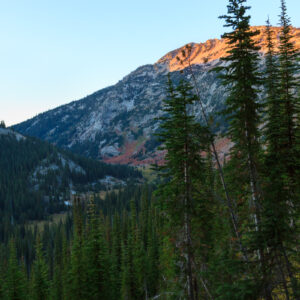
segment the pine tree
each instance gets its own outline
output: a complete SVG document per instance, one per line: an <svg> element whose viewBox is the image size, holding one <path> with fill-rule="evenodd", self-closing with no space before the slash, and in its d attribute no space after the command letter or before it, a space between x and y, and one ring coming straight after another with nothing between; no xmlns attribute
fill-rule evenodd
<svg viewBox="0 0 300 300"><path fill-rule="evenodd" d="M234 144L231 150L231 159L229 163L232 167L231 169L236 193L236 197L240 198L240 217L243 221L242 227L251 229L246 231L248 245L247 250L252 254L252 258L259 262L253 266L259 267L251 269L251 276L256 283L247 280L250 284L245 291L245 296L249 293L249 289L252 289L254 294L261 293L268 299L272 299L269 288L269 284L264 277L266 265L264 249L259 238L261 235L261 205L263 200L261 176L262 168L262 157L259 126L261 123L261 116L262 106L259 102L258 93L258 87L261 83L260 74L258 70L259 57L258 52L259 48L253 39L260 31L252 31L249 24L250 16L246 14L250 7L245 5L246 0L229 0L228 13L229 14L219 17L225 19L226 23L225 27L231 27L233 31L226 33L222 36L231 48L227 51L228 55L221 60L227 63L225 67L220 67L215 70L220 71L224 71L218 76L222 79L222 83L228 88L228 96L226 100L226 107L224 113L229 121L229 127L228 134ZM261 287L262 291L258 291Z"/></svg>
<svg viewBox="0 0 300 300"><path fill-rule="evenodd" d="M281 125L282 135L280 139L280 147L285 155L284 162L288 178L286 180L291 194L295 194L298 185L297 180L299 177L299 163L298 148L299 138L297 135L297 128L299 125L299 117L300 109L298 96L296 92L300 85L299 80L296 75L300 68L298 62L299 54L291 40L292 39L290 19L287 14L287 8L284 0L281 0L281 10L280 21L281 27L279 53L279 60L280 64L279 75L280 78L279 91L281 103L282 117Z"/></svg>
<svg viewBox="0 0 300 300"><path fill-rule="evenodd" d="M109 299L109 292L110 283L108 273L109 275L108 264L108 256L107 249L103 235L103 225L99 222L99 218L96 213L96 209L93 195L92 197L91 195L88 210L88 231L84 242L83 253L83 257L85 273L86 277L84 281L86 286L85 291L85 297L88 299Z"/></svg>
<svg viewBox="0 0 300 300"><path fill-rule="evenodd" d="M132 260L133 281L135 288L134 287L135 293L135 299L144 299L147 294L148 297L148 292L146 284L146 279L147 281L145 269L146 271L146 254L140 229L138 229L135 234L133 249Z"/></svg>
<svg viewBox="0 0 300 300"><path fill-rule="evenodd" d="M262 215L262 237L265 242L264 246L268 253L268 266L265 271L271 278L272 284L269 289L276 289L278 293L278 285L274 284L274 278L280 273L282 285L287 299L290 298L284 267L282 263L282 257L281 248L282 238L286 235L290 220L286 199L284 196L284 188L283 181L280 175L282 170L280 147L281 125L282 118L280 93L279 92L279 67L276 60L273 39L273 34L271 26L268 19L266 29L268 51L266 55L265 87L266 91L265 111L266 113L265 136L267 146L264 165L265 169L265 187L264 192L265 196L262 205L263 212Z"/></svg>
<svg viewBox="0 0 300 300"><path fill-rule="evenodd" d="M39 235L37 236L36 245L36 257L34 262L31 276L32 284L31 299L38 300L43 300L48 299L49 293L49 289L50 285L49 280L49 271L48 266L46 263L43 252L42 245Z"/></svg>
<svg viewBox="0 0 300 300"><path fill-rule="evenodd" d="M4 121L2 119L0 122L0 128L6 128L6 125Z"/></svg>
<svg viewBox="0 0 300 300"><path fill-rule="evenodd" d="M63 236L62 245L62 254L61 252L62 260L62 265L61 267L62 271L61 277L62 275L62 290L63 288L62 295L62 299L67 300L69 296L71 293L71 285L70 270L71 266L70 261L70 250L69 245L67 241L66 236Z"/></svg>
<svg viewBox="0 0 300 300"><path fill-rule="evenodd" d="M119 217L116 213L113 217L112 227L112 244L110 254L110 266L111 264L110 270L111 292L112 292L111 297L111 298L116 300L120 299L121 281L121 254L122 256L121 247L121 238L120 219Z"/></svg>
<svg viewBox="0 0 300 300"><path fill-rule="evenodd" d="M267 146L268 148L267 155L279 155L279 149L278 140L280 132L280 110L279 87L279 82L278 65L275 58L275 52L273 40L274 36L270 23L268 18L265 35L267 36L267 43L266 64L265 77L264 82L266 93L265 109L266 117L265 134ZM272 160L277 161L279 157L275 157L270 159L270 163Z"/></svg>
<svg viewBox="0 0 300 300"><path fill-rule="evenodd" d="M148 210L147 225L147 232L146 239L147 237L146 246L147 256L145 264L146 264L145 270L146 281L145 279L146 298L153 297L157 294L159 283L159 240L157 230L157 218L156 211L153 204Z"/></svg>
<svg viewBox="0 0 300 300"><path fill-rule="evenodd" d="M183 256L187 258L183 263L186 282L186 295L187 299L198 299L198 290L197 277L195 273L195 266L191 224L192 220L192 213L195 205L193 197L197 184L201 178L201 172L203 169L203 162L200 153L203 147L206 130L195 122L194 116L190 114L189 110L192 104L196 101L197 97L191 92L192 88L186 81L180 81L179 85L174 89L169 77L168 90L168 97L164 102L165 106L164 111L167 115L161 118L162 122L161 129L162 130L159 134L160 141L164 143L163 149L167 151L165 158L166 162L165 166L161 167L162 175L168 178L168 183L161 185L161 195L165 202L166 208L171 220L178 230L175 234L176 243L183 251Z"/></svg>
<svg viewBox="0 0 300 300"><path fill-rule="evenodd" d="M9 257L8 266L5 278L4 285L3 293L4 299L15 300L20 300L27 299L26 289L27 281L25 275L22 271L17 259L17 255L16 246L14 240L11 240L9 247Z"/></svg>
<svg viewBox="0 0 300 300"><path fill-rule="evenodd" d="M230 123L228 135L234 143L232 150L232 158L240 162L241 166L248 170L249 182L253 204L256 208L258 214L259 199L260 193L258 183L259 154L260 150L259 140L260 136L258 126L260 123L260 116L261 106L258 100L258 91L256 87L260 84L260 75L258 71L258 52L259 48L253 40L253 37L259 34L259 31L251 31L249 23L250 17L245 14L250 7L243 5L247 0L229 0L228 11L228 15L220 16L226 20L226 27L232 27L233 31L225 34L221 37L225 38L230 48L228 55L221 60L229 63L226 67L222 67L216 70L226 72L218 76L223 80L223 85L227 86L229 94L226 100L226 108L224 112ZM258 219L258 215L254 218Z"/></svg>
<svg viewBox="0 0 300 300"><path fill-rule="evenodd" d="M143 298L144 282L144 248L143 241L140 233L137 215L137 211L136 202L133 197L130 202L130 230L128 234L127 244L128 248L129 267L130 273L130 285L131 295L132 299L139 299Z"/></svg>
<svg viewBox="0 0 300 300"><path fill-rule="evenodd" d="M132 296L131 285L131 279L130 264L130 260L128 250L128 246L124 243L122 243L122 251L121 270L122 277L121 280L121 298L125 300L129 300L134 298Z"/></svg>
<svg viewBox="0 0 300 300"><path fill-rule="evenodd" d="M294 267L290 260L294 253L296 245L296 241L299 233L296 220L299 215L300 179L300 158L299 146L300 103L297 93L297 88L299 88L299 79L296 75L299 70L299 66L298 62L299 54L291 40L292 38L290 21L288 15L285 1L281 0L281 10L280 21L281 27L279 53L279 87L280 109L278 145L278 152L279 156L278 165L278 171L280 168L280 184L282 189L280 195L280 207L282 213L278 227L280 234L278 234L279 244L281 254L285 263L285 269L290 279L295 299L300 299L298 288L299 284L294 273Z"/></svg>
<svg viewBox="0 0 300 300"><path fill-rule="evenodd" d="M51 290L51 299L59 300L64 298L63 297L64 293L63 292L63 284L64 286L63 273L64 268L63 259L63 253L62 242L62 238L61 225L56 235L54 246L54 256L53 279L52 277L50 292Z"/></svg>
<svg viewBox="0 0 300 300"><path fill-rule="evenodd" d="M284 0L281 0L281 12L280 19L281 27L279 53L279 93L281 105L281 120L280 124L281 128L281 135L279 141L280 144L279 149L283 156L282 158L284 170L282 176L285 182L286 187L289 191L289 201L296 207L297 201L296 199L299 195L299 171L300 167L299 154L299 138L300 108L300 101L297 94L297 90L300 86L299 79L297 75L300 69L298 62L299 58L299 52L291 41L292 37L290 20L287 14L287 8Z"/></svg>
<svg viewBox="0 0 300 300"><path fill-rule="evenodd" d="M71 253L71 257L69 274L70 280L70 293L69 297L75 300L77 299L79 300L84 298L85 287L86 287L84 280L85 278L85 271L84 267L82 250L83 246L83 226L82 205L80 197L75 197L73 204L74 231L74 235Z"/></svg>

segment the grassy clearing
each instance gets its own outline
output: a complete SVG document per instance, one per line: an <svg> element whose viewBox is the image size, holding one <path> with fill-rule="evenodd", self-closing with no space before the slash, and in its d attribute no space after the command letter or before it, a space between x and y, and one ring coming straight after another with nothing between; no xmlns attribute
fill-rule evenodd
<svg viewBox="0 0 300 300"><path fill-rule="evenodd" d="M137 168L142 172L143 177L145 178L147 182L151 183L155 181L157 179L157 175L155 171L151 169L151 166L141 166Z"/></svg>
<svg viewBox="0 0 300 300"><path fill-rule="evenodd" d="M63 212L65 213L54 214L50 216L49 217L47 220L36 221L32 221L27 224L27 229L29 229L34 230L35 226L37 226L38 232L42 232L44 230L44 226L47 224L49 225L56 224L60 224L58 223L63 222L66 220L68 213L69 212Z"/></svg>

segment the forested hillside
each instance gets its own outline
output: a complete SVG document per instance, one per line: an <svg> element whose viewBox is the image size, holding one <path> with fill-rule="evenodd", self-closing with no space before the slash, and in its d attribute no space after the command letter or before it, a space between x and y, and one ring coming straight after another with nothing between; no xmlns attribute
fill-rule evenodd
<svg viewBox="0 0 300 300"><path fill-rule="evenodd" d="M29 220L38 220L43 219L50 214L62 212L66 210L70 197L70 193L75 192L96 191L105 190L110 179L112 184L125 184L129 178L133 180L140 178L142 174L130 167L117 165L113 166L87 159L62 150L59 150L50 144L37 139L23 136L8 129L0 128L0 231L0 238L2 241L9 231L8 229L15 224L23 224Z"/></svg>

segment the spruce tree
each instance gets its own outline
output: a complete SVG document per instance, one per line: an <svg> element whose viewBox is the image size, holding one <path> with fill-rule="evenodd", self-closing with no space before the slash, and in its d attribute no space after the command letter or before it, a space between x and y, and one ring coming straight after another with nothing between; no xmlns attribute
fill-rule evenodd
<svg viewBox="0 0 300 300"><path fill-rule="evenodd" d="M273 44L274 34L268 19L266 28L267 42L266 65L264 82L266 91L265 108L265 132L266 148L264 165L265 171L265 187L264 192L265 196L262 205L263 210L262 217L262 237L265 242L264 246L268 253L268 267L266 271L272 282L270 286L271 291L275 289L279 292L283 290L288 300L290 296L286 278L281 250L282 239L286 235L290 220L288 208L286 200L284 196L284 185L281 175L282 169L280 147L281 126L282 118L280 93L279 92L279 67L275 55L274 42ZM277 274L280 274L281 280L280 284L275 284Z"/></svg>
<svg viewBox="0 0 300 300"><path fill-rule="evenodd" d="M61 252L62 260L62 266L60 266L62 270L62 286L63 290L62 295L62 299L67 300L71 292L71 286L70 269L71 265L70 264L70 247L65 236L63 236L62 245L62 254Z"/></svg>
<svg viewBox="0 0 300 300"><path fill-rule="evenodd" d="M190 113L191 107L197 98L192 92L192 88L188 82L182 80L175 89L169 77L168 90L168 97L164 102L164 111L166 115L161 118L161 131L159 134L160 141L164 144L163 149L167 151L165 158L166 164L160 168L163 175L169 181L161 186L161 196L165 203L166 211L169 215L171 221L175 229L174 236L177 246L183 250L182 255L187 259L183 262L185 278L186 295L187 299L198 299L198 285L195 267L192 232L192 217L195 204L194 194L196 189L197 183L202 179L203 162L200 153L204 148L204 141L207 130L195 122L195 117Z"/></svg>
<svg viewBox="0 0 300 300"><path fill-rule="evenodd" d="M231 150L232 160L238 161L243 168L247 170L249 191L251 194L252 202L251 206L255 206L256 215L254 217L258 223L260 189L258 175L260 146L259 141L260 135L258 127L261 121L260 119L261 105L258 100L258 93L257 86L261 85L260 76L258 70L258 52L259 48L253 39L260 31L252 31L249 24L250 16L245 14L250 7L243 5L247 0L229 0L228 10L228 14L220 17L225 19L226 23L225 27L232 27L233 31L226 33L222 36L230 47L227 57L221 59L225 62L227 62L227 66L215 70L224 72L218 76L222 79L222 83L228 88L228 96L226 100L226 108L223 112L229 121L229 128L228 135L235 144Z"/></svg>
<svg viewBox="0 0 300 300"><path fill-rule="evenodd" d="M85 273L83 258L83 233L84 229L83 226L82 205L80 197L75 197L73 204L74 231L74 235L72 247L71 251L71 255L69 275L70 279L70 297L75 300L84 298L85 288L86 286L84 281L85 277Z"/></svg>
<svg viewBox="0 0 300 300"><path fill-rule="evenodd" d="M227 87L228 95L226 102L226 108L223 113L227 116L229 123L228 135L234 144L231 150L231 159L229 163L232 166L231 171L232 181L235 186L235 194L239 199L241 227L249 229L243 233L247 236L247 249L252 258L259 262L256 264L248 265L252 270L248 270L248 276L252 277L252 281L248 279L250 286L246 282L245 298L252 288L253 295L261 293L268 299L271 299L269 284L264 277L266 265L264 248L260 240L261 232L261 205L263 200L261 176L262 168L262 156L259 126L261 122L262 105L260 104L258 95L261 82L261 76L258 69L259 57L258 50L260 49L253 38L259 34L258 30L253 31L250 27L250 16L246 14L250 7L245 5L246 0L229 0L228 8L228 14L220 17L226 21L225 27L231 27L232 31L224 34L222 37L226 40L230 48L227 52L228 56L222 59L227 65L215 69L220 72L219 76L222 80L223 85Z"/></svg>
<svg viewBox="0 0 300 300"><path fill-rule="evenodd" d="M280 112L279 83L278 65L276 60L273 40L274 38L274 34L268 18L265 33L267 37L267 42L266 65L264 82L266 94L265 105L265 112L266 116L265 121L265 133L266 143L268 148L267 155L279 155L279 146L278 141L280 133ZM279 157L270 158L270 164L273 160L275 164Z"/></svg>
<svg viewBox="0 0 300 300"><path fill-rule="evenodd" d="M292 29L288 15L286 5L284 0L281 0L281 10L280 21L281 27L279 53L279 94L281 106L281 120L280 124L281 128L279 141L280 145L280 151L283 157L282 158L283 168L282 177L289 192L289 200L294 207L299 207L297 199L299 196L299 174L300 170L299 145L300 101L297 92L300 86L299 78L297 75L300 69L299 62L299 52L291 40L292 38Z"/></svg>
<svg viewBox="0 0 300 300"><path fill-rule="evenodd" d="M148 209L147 226L147 232L146 239L147 237L146 246L147 255L145 271L146 269L146 283L145 283L147 291L147 297L154 297L158 291L159 281L159 240L157 230L157 216L155 213L156 211L154 205Z"/></svg>
<svg viewBox="0 0 300 300"><path fill-rule="evenodd" d="M299 99L297 93L297 89L300 86L299 79L296 75L299 71L300 68L298 62L299 52L295 47L291 40L292 38L292 29L288 15L286 5L284 0L281 0L281 11L280 20L281 30L280 35L279 58L280 67L279 72L279 76L280 80L279 85L279 92L282 108L282 117L283 119L281 123L282 136L280 139L282 150L285 155L284 162L289 179L286 180L292 195L297 191L297 178L299 178L299 162L298 151L299 136L297 136L297 128L299 125L299 116L300 110Z"/></svg>
<svg viewBox="0 0 300 300"><path fill-rule="evenodd" d="M50 285L49 278L49 269L47 264L46 263L44 255L41 241L39 236L37 236L36 245L36 256L35 260L33 264L33 267L31 275L32 284L31 299L38 300L43 300L48 299L49 295L49 289Z"/></svg>
<svg viewBox="0 0 300 300"><path fill-rule="evenodd" d="M92 195L88 206L88 222L87 233L84 241L83 254L83 259L86 279L84 281L86 286L85 293L85 297L88 299L106 299L110 298L109 292L110 282L109 280L108 259L107 247L105 243L103 229L103 225L99 222L99 218L96 213L95 201Z"/></svg>
<svg viewBox="0 0 300 300"><path fill-rule="evenodd" d="M63 269L64 271L63 257L62 238L61 225L56 235L55 242L53 246L54 248L54 256L53 261L54 259L53 273L50 290L51 292L51 299L55 299L58 300L63 299L63 288L64 283L63 276Z"/></svg>
<svg viewBox="0 0 300 300"><path fill-rule="evenodd" d="M281 27L279 51L279 86L280 108L280 128L278 142L279 161L278 170L280 167L280 178L282 186L281 201L283 214L281 226L280 245L280 251L282 254L286 271L290 279L293 291L293 295L296 299L300 298L298 289L299 285L295 275L295 266L292 265L291 258L296 256L297 239L299 234L297 217L299 217L300 181L300 158L299 146L300 144L299 127L300 121L300 100L297 94L297 90L299 87L299 79L296 75L300 68L298 62L299 54L291 40L292 38L290 19L287 14L287 10L285 1L281 0L281 10L280 21Z"/></svg>
<svg viewBox="0 0 300 300"><path fill-rule="evenodd" d="M112 242L110 254L110 272L111 290L112 294L111 295L112 299L120 299L121 281L121 254L122 256L121 247L121 237L120 220L119 215L115 214L113 217L112 226Z"/></svg>
<svg viewBox="0 0 300 300"><path fill-rule="evenodd" d="M6 274L3 285L4 285L3 292L3 299L12 300L20 300L27 299L26 289L27 281L25 275L22 271L17 259L17 255L16 246L14 240L11 240L9 244L9 259Z"/></svg>
<svg viewBox="0 0 300 300"><path fill-rule="evenodd" d="M122 276L121 281L121 298L125 300L135 299L132 297L131 284L131 280L130 263L130 259L128 251L128 246L124 243L122 243L122 251L121 268L121 272Z"/></svg>

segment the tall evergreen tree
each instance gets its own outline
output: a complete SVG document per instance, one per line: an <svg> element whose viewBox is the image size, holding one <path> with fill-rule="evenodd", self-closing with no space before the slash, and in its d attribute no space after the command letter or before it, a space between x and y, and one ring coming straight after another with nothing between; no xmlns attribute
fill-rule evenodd
<svg viewBox="0 0 300 300"><path fill-rule="evenodd" d="M262 288L261 292L267 299L271 299L269 284L264 277L266 264L264 249L258 238L261 233L261 206L263 199L261 183L261 170L262 166L261 155L260 135L259 126L261 122L261 115L262 107L259 102L258 93L258 86L262 83L258 69L259 58L258 51L260 49L254 39L260 32L256 30L252 31L249 24L250 16L246 14L250 7L245 5L246 0L229 0L228 13L229 14L219 17L225 19L225 27L231 27L232 31L223 35L231 49L227 51L228 56L222 59L227 65L216 69L223 72L218 76L222 79L223 84L228 88L228 96L226 100L226 108L224 112L229 121L229 127L228 134L234 144L231 150L231 159L229 164L233 166L232 171L233 181L236 185L235 190L237 191L236 196L240 198L240 207L244 209L240 214L243 221L242 228L251 228L244 232L248 237L248 250L252 255L252 259L259 260L259 269L251 271L252 279L256 279L256 283L252 282L253 294L259 293L256 289ZM261 282L255 278L260 278L263 277ZM257 271L260 275L254 275ZM251 216L249 219L247 215Z"/></svg>
<svg viewBox="0 0 300 300"><path fill-rule="evenodd" d="M27 299L26 289L27 281L25 275L20 266L18 262L17 255L16 246L14 240L11 240L9 247L9 255L8 268L6 274L7 274L5 278L3 292L3 298L9 300L20 300Z"/></svg>
<svg viewBox="0 0 300 300"><path fill-rule="evenodd" d="M300 85L298 77L296 75L300 68L298 62L299 52L291 41L292 37L290 20L287 14L287 10L285 0L281 0L281 8L280 23L281 27L279 53L279 60L280 64L279 75L280 79L279 86L279 92L282 108L281 106L282 114L281 129L282 135L280 139L280 146L281 150L285 156L283 157L287 175L286 183L290 189L290 193L295 195L298 185L297 180L299 177L299 156L297 155L299 150L299 135L297 135L297 130L299 126L300 108L299 99L297 93L297 89Z"/></svg>
<svg viewBox="0 0 300 300"><path fill-rule="evenodd" d="M272 277L270 287L271 291L275 289L279 292L283 290L287 299L290 299L290 295L288 285L286 280L287 276L283 263L282 242L286 238L289 231L290 215L286 197L284 196L285 192L284 183L281 175L282 169L280 145L282 114L282 102L280 98L279 87L279 67L275 55L274 42L273 44L274 34L268 19L266 28L267 42L266 66L265 75L265 87L266 91L265 112L266 117L265 128L266 149L264 166L265 168L265 187L264 191L265 197L262 206L263 210L262 217L262 237L265 242L264 247L268 253L268 276ZM280 273L281 280L278 285L274 279Z"/></svg>
<svg viewBox="0 0 300 300"><path fill-rule="evenodd" d="M84 230L83 226L82 205L80 197L75 197L73 204L74 231L74 235L71 253L71 257L69 274L70 278L70 297L75 300L83 299L85 295L85 283L84 281L85 277L85 273L83 258L83 230Z"/></svg>
<svg viewBox="0 0 300 300"><path fill-rule="evenodd" d="M121 237L120 218L116 213L113 217L112 226L112 242L110 254L110 264L111 266L110 271L111 291L111 295L112 299L120 299L121 281L121 258L122 254L121 249L121 242L122 244Z"/></svg>
<svg viewBox="0 0 300 300"><path fill-rule="evenodd" d="M167 163L161 169L162 173L169 181L162 185L162 196L165 202L166 208L171 220L178 230L175 236L177 246L184 250L182 254L186 259L183 263L186 282L186 295L187 299L198 299L198 288L197 277L195 273L195 266L191 223L192 225L192 217L195 204L194 194L197 184L201 179L202 172L204 164L202 159L200 153L204 148L204 137L206 133L205 129L195 122L194 116L190 114L190 109L192 105L197 99L192 92L192 88L185 80L179 83L178 87L174 88L169 77L168 90L168 97L164 102L165 105L164 110L167 115L161 118L162 122L161 129L163 130L159 133L160 141L164 144L163 148L167 151L165 158Z"/></svg>
<svg viewBox="0 0 300 300"><path fill-rule="evenodd" d="M221 59L229 64L224 67L218 68L217 71L224 71L219 76L223 81L223 83L228 89L229 94L226 101L226 108L224 112L230 123L228 135L234 143L234 145L231 151L232 159L238 162L240 166L247 170L248 184L251 195L252 204L255 208L256 213L254 217L257 224L259 215L259 197L261 196L258 177L260 145L259 142L260 135L258 127L261 121L260 118L261 105L258 100L258 93L257 86L261 85L260 76L258 70L258 52L259 48L253 39L260 31L252 31L249 24L250 16L245 14L250 7L243 5L247 0L229 0L228 10L228 14L220 17L225 19L226 23L225 27L232 27L233 31L223 35L230 47L227 57Z"/></svg>
<svg viewBox="0 0 300 300"><path fill-rule="evenodd" d="M130 259L128 251L128 246L124 243L122 243L122 251L121 270L122 274L121 283L121 298L125 300L129 300L134 298L132 296L131 285L131 280L130 263Z"/></svg>
<svg viewBox="0 0 300 300"><path fill-rule="evenodd" d="M91 196L88 209L88 225L86 237L84 242L83 251L83 257L85 273L86 277L84 281L86 286L85 293L85 297L88 299L106 299L110 298L109 292L110 280L109 282L108 256L107 247L105 244L103 229L101 222L99 222L99 218L96 213L95 201L93 196Z"/></svg>
<svg viewBox="0 0 300 300"><path fill-rule="evenodd" d="M281 208L282 214L281 219L282 221L279 228L281 232L279 236L280 240L280 252L282 253L286 271L290 279L294 297L299 300L300 296L298 289L299 284L294 273L295 269L290 260L291 257L295 257L296 243L299 232L297 218L299 217L300 195L300 151L300 137L299 133L300 115L300 100L297 94L297 88L299 88L299 79L296 74L300 69L298 62L299 54L291 40L292 38L290 19L287 14L287 10L285 1L281 0L281 10L280 21L281 27L279 51L279 87L280 109L278 145L279 160L278 161L278 167L282 190L281 191Z"/></svg>
<svg viewBox="0 0 300 300"><path fill-rule="evenodd" d="M265 134L267 146L268 148L267 155L279 155L279 149L278 140L280 132L280 110L279 85L279 81L278 66L275 55L274 42L273 44L274 34L268 18L265 33L267 37L266 69L265 74L264 82L266 93L265 109L266 117ZM279 157L275 157L270 159L270 164L272 160L277 163Z"/></svg>
<svg viewBox="0 0 300 300"><path fill-rule="evenodd" d="M43 251L42 244L42 243L39 236L37 236L36 247L36 258L33 265L32 276L31 280L32 280L32 291L31 299L38 300L43 300L48 299L49 295L49 289L50 285L49 278L49 271L48 266L46 263Z"/></svg>

